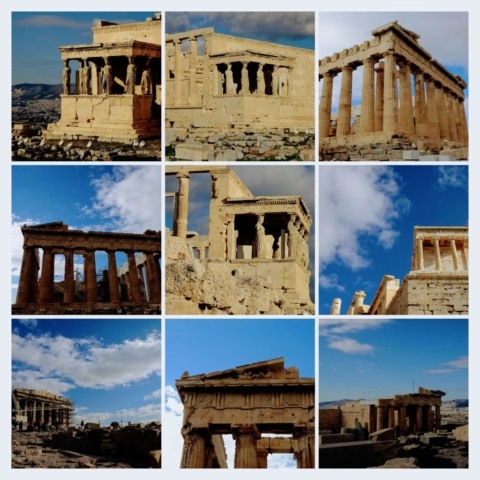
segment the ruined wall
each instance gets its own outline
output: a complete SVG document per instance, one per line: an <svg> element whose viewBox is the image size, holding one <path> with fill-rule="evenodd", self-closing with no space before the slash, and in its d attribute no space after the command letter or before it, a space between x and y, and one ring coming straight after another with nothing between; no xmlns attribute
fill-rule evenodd
<svg viewBox="0 0 480 480"><path fill-rule="evenodd" d="M331 431L333 427L338 431L341 427L341 412L339 407L335 408L327 409L319 409L319 430L329 430Z"/></svg>
<svg viewBox="0 0 480 480"><path fill-rule="evenodd" d="M124 40L133 40L160 45L161 41L161 30L162 24L160 20L155 20L138 23L117 25L96 26L92 28L93 34L93 43L112 43Z"/></svg>
<svg viewBox="0 0 480 480"><path fill-rule="evenodd" d="M363 405L358 402L345 403L341 408L341 427L354 428L355 426L355 421L358 420L364 427L367 423L370 429L371 417L371 412L374 406L370 405Z"/></svg>

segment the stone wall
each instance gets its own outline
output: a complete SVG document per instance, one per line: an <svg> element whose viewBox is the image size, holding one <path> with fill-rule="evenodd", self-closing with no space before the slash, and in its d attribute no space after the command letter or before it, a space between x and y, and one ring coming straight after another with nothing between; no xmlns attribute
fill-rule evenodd
<svg viewBox="0 0 480 480"><path fill-rule="evenodd" d="M339 407L335 408L327 409L319 409L319 430L329 430L331 431L334 427L338 432L341 427L341 411Z"/></svg>

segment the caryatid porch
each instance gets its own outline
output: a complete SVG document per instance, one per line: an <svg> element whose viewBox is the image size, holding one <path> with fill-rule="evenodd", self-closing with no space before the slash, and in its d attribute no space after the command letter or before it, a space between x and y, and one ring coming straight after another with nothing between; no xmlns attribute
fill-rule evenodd
<svg viewBox="0 0 480 480"><path fill-rule="evenodd" d="M397 134L413 140L423 139L435 141L450 140L464 146L468 145L468 132L464 104L466 83L461 77L450 72L418 44L420 36L393 22L372 31L373 39L322 59L319 68L319 76L323 81L320 106L319 135L322 143L332 145L335 139L342 139L354 133L356 141L378 139L388 139ZM363 66L361 115L359 128L352 132L352 79L353 73L359 66ZM341 87L336 128L332 124L332 98L334 77L341 76ZM412 101L411 82L414 86L414 98Z"/></svg>
<svg viewBox="0 0 480 480"><path fill-rule="evenodd" d="M295 367L285 368L283 358L271 360L238 367L220 372L191 376L186 372L175 382L184 407L184 417L182 431L184 442L181 464L181 468L208 468L212 466L211 459L216 457L221 449L212 447L224 443L218 439L220 435L232 434L236 442L235 468L267 468L266 455L270 453L294 453L298 468L314 468L314 379L299 378L299 372ZM280 439L261 437L268 433L287 435Z"/></svg>
<svg viewBox="0 0 480 480"><path fill-rule="evenodd" d="M159 261L161 254L161 233L148 230L143 234L129 234L106 232L85 232L77 230L70 230L61 222L47 224L21 227L24 238L24 250L17 294L17 302L13 307L13 311L20 311L24 308L32 307L37 308L55 306L69 308L94 310L99 308L131 306L143 304L152 308L159 308L161 300L161 281ZM129 268L128 276L129 295L122 294L115 256L115 252L123 252L127 255ZM60 298L55 294L54 265L56 253L65 257L65 268L63 292ZM105 251L108 255L108 274L102 277L103 283L97 279L95 260L95 251ZM145 256L144 266L146 273L145 277L148 294L148 301L142 296L141 281L135 258L135 252L142 252ZM83 255L84 263L84 283L79 286L75 278L74 254ZM39 264L38 248L43 249L42 268L41 278L38 280ZM80 287L84 294L79 300L77 293ZM103 288L103 299L98 298Z"/></svg>

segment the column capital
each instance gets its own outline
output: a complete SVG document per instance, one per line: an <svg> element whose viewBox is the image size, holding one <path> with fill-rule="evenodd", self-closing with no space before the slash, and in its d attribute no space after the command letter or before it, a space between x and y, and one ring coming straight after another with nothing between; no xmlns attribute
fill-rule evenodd
<svg viewBox="0 0 480 480"><path fill-rule="evenodd" d="M252 435L256 439L261 439L261 434L256 424L232 424L231 427L232 434L234 439L236 439L240 436L247 435Z"/></svg>
<svg viewBox="0 0 480 480"><path fill-rule="evenodd" d="M176 174L176 178L190 178L190 174L187 172L179 172Z"/></svg>

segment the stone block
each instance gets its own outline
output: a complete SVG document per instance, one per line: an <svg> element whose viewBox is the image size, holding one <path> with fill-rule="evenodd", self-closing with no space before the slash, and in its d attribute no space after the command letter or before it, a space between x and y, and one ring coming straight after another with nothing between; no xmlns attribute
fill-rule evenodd
<svg viewBox="0 0 480 480"><path fill-rule="evenodd" d="M351 433L348 433L344 434L334 434L320 435L319 438L319 444L321 445L334 444L340 443L353 442L354 440L354 435Z"/></svg>
<svg viewBox="0 0 480 480"><path fill-rule="evenodd" d="M208 160L208 153L214 149L213 145L199 143L197 144L189 143L191 144L179 144L175 146L175 158L181 160L185 160L204 161Z"/></svg>
<svg viewBox="0 0 480 480"><path fill-rule="evenodd" d="M319 468L366 468L372 466L374 463L374 446L372 442L368 441L363 441L361 442L351 442L323 445L319 445Z"/></svg>
<svg viewBox="0 0 480 480"><path fill-rule="evenodd" d="M372 442L386 441L391 440L395 440L396 438L395 434L395 430L391 428L387 428L387 429L378 430L378 431L371 433L369 437Z"/></svg>
<svg viewBox="0 0 480 480"><path fill-rule="evenodd" d="M469 427L468 425L464 425L453 430L453 434L455 439L458 441L463 441L468 442L469 440Z"/></svg>
<svg viewBox="0 0 480 480"><path fill-rule="evenodd" d="M419 160L420 158L420 152L417 150L404 150L403 153L403 160Z"/></svg>
<svg viewBox="0 0 480 480"><path fill-rule="evenodd" d="M435 162L439 161L439 155L422 155L419 157L419 161L428 162Z"/></svg>
<svg viewBox="0 0 480 480"><path fill-rule="evenodd" d="M426 433L420 437L420 442L426 444L426 445L437 446L445 445L447 439L445 436L436 434L434 433Z"/></svg>

